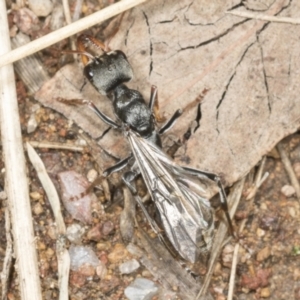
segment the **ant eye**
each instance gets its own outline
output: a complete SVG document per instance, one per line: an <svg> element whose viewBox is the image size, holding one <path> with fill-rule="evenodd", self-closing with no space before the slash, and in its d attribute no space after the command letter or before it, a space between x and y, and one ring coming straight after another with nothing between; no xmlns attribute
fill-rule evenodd
<svg viewBox="0 0 300 300"><path fill-rule="evenodd" d="M87 78L88 80L92 80L94 76L94 74L93 70L89 67L87 66L84 70L84 74Z"/></svg>

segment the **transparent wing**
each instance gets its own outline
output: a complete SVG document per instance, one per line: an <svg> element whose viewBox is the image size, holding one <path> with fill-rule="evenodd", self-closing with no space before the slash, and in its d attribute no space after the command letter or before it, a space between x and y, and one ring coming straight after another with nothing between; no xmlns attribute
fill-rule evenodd
<svg viewBox="0 0 300 300"><path fill-rule="evenodd" d="M195 180L191 177L185 169L177 165L160 149L155 145L140 137L133 132L128 130L128 138L134 155L139 168L149 192L160 214L161 220L167 236L174 247L185 260L195 262L200 253L208 251L210 249L214 227L213 212L208 200L200 195L205 192L199 185L195 184Z"/></svg>

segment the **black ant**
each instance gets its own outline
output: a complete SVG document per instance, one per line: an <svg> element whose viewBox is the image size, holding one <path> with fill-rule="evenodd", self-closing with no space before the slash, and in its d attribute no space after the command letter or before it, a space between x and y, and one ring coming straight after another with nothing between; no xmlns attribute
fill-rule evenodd
<svg viewBox="0 0 300 300"><path fill-rule="evenodd" d="M125 172L122 177L124 182L128 187L141 207L147 219L155 232L160 236L159 227L149 215L137 193L135 182L137 176L142 175L149 192L160 214L161 220L166 234L173 246L184 259L195 262L200 253L209 251L211 246L214 228L214 212L208 200L203 197L203 189L195 182L204 178L212 180L218 184L220 201L228 222L231 233L233 234L233 228L229 215L225 193L219 177L215 174L194 169L178 166L161 150L161 140L160 135L166 132L174 123L177 118L183 113L178 109L171 118L160 129L156 128L155 116L157 115L157 88L152 86L149 104L147 104L140 92L129 88L124 84L132 79L133 72L125 54L121 50L109 51L102 42L88 35L80 35L77 40L78 50L84 64L84 75L100 94L106 95L111 101L117 119L117 123L104 114L90 101L84 100L62 101L71 104L86 104L98 115L101 120L113 128L122 130L130 143L132 153L127 157L103 172L104 178L126 167L130 161L134 161L130 171ZM103 51L102 55L94 57L87 49L91 45Z"/></svg>

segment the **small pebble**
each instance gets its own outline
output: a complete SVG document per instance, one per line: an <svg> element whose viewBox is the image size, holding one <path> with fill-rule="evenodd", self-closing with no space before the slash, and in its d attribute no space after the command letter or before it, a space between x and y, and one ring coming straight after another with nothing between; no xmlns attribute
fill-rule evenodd
<svg viewBox="0 0 300 300"><path fill-rule="evenodd" d="M131 259L133 260L130 260L121 264L119 267L120 273L123 274L129 274L137 270L140 266L139 262L135 259Z"/></svg>
<svg viewBox="0 0 300 300"><path fill-rule="evenodd" d="M217 276L222 274L222 267L220 263L218 262L217 262L214 269L214 275L216 275Z"/></svg>
<svg viewBox="0 0 300 300"><path fill-rule="evenodd" d="M47 251L46 249L45 253L47 257L48 258L52 258L53 257L55 253L53 249L51 248L47 248Z"/></svg>
<svg viewBox="0 0 300 300"><path fill-rule="evenodd" d="M110 249L111 247L111 243L107 242L98 242L96 246L98 250L102 251L106 251Z"/></svg>
<svg viewBox="0 0 300 300"><path fill-rule="evenodd" d="M49 268L50 268L49 264L46 260L40 259L39 262L39 267L40 275L43 279L44 278L48 275Z"/></svg>
<svg viewBox="0 0 300 300"><path fill-rule="evenodd" d="M267 210L268 208L266 204L264 203L263 202L260 206L260 209L263 210Z"/></svg>
<svg viewBox="0 0 300 300"><path fill-rule="evenodd" d="M127 257L128 253L128 252L124 245L122 244L116 244L113 249L112 252L108 255L108 259L110 262L111 263L117 263L123 260Z"/></svg>
<svg viewBox="0 0 300 300"><path fill-rule="evenodd" d="M269 298L271 294L270 291L269 287L265 287L267 288L262 288L260 292L260 296L263 298Z"/></svg>
<svg viewBox="0 0 300 300"><path fill-rule="evenodd" d="M29 134L35 131L38 125L37 120L36 122L35 114L31 114L27 124L27 133Z"/></svg>
<svg viewBox="0 0 300 300"><path fill-rule="evenodd" d="M152 275L150 271L146 269L142 271L142 276L145 277L149 277L149 279Z"/></svg>
<svg viewBox="0 0 300 300"><path fill-rule="evenodd" d="M264 248L257 253L257 261L261 262L268 258L271 254L270 246L269 248L268 246Z"/></svg>
<svg viewBox="0 0 300 300"><path fill-rule="evenodd" d="M234 247L230 244L227 244L224 248L222 252L222 262L224 266L226 266L230 267L232 263Z"/></svg>
<svg viewBox="0 0 300 300"><path fill-rule="evenodd" d="M40 241L37 243L37 247L39 251L47 249L46 248L46 247L45 243L44 243Z"/></svg>
<svg viewBox="0 0 300 300"><path fill-rule="evenodd" d="M295 194L295 190L293 186L289 185L284 185L281 189L281 193L287 197L290 197L294 195Z"/></svg>
<svg viewBox="0 0 300 300"><path fill-rule="evenodd" d="M51 0L28 0L28 3L30 8L36 15L40 17L44 17L48 16L51 12L53 8L53 4Z"/></svg>
<svg viewBox="0 0 300 300"><path fill-rule="evenodd" d="M294 218L295 218L297 213L296 212L295 208L293 207L288 207L288 211L291 217Z"/></svg>
<svg viewBox="0 0 300 300"><path fill-rule="evenodd" d="M130 300L148 300L152 299L155 295L157 295L159 290L157 284L147 279L143 278L136 278L133 283L128 286L124 291L125 296Z"/></svg>
<svg viewBox="0 0 300 300"><path fill-rule="evenodd" d="M52 240L56 240L57 239L56 232L56 228L54 226L50 226L47 232L47 234Z"/></svg>
<svg viewBox="0 0 300 300"><path fill-rule="evenodd" d="M256 235L259 237L263 237L265 235L265 231L260 228L259 227L256 231Z"/></svg>
<svg viewBox="0 0 300 300"><path fill-rule="evenodd" d="M79 244L81 241L82 235L84 234L85 230L81 225L77 224L73 224L69 226L68 226L66 231L66 235L69 241L75 244Z"/></svg>
<svg viewBox="0 0 300 300"><path fill-rule="evenodd" d="M114 229L114 225L112 221L107 221L103 223L101 231L104 236L106 236L110 234Z"/></svg>
<svg viewBox="0 0 300 300"><path fill-rule="evenodd" d="M41 198L41 194L37 192L32 192L31 194L30 192L30 197L34 200L39 200Z"/></svg>
<svg viewBox="0 0 300 300"><path fill-rule="evenodd" d="M94 169L90 169L92 170L89 170L87 174L87 178L89 182L94 182L96 179L98 175L98 172Z"/></svg>
<svg viewBox="0 0 300 300"><path fill-rule="evenodd" d="M223 294L224 290L222 287L218 286L217 286L213 288L213 291L217 294Z"/></svg>
<svg viewBox="0 0 300 300"><path fill-rule="evenodd" d="M71 270L75 270L76 271L80 269L81 267L85 265L85 269L87 265L89 265L95 268L99 266L100 262L94 251L89 247L85 246L77 246L71 245L70 250L69 248L70 260L71 260L70 264Z"/></svg>
<svg viewBox="0 0 300 300"><path fill-rule="evenodd" d="M75 144L79 146L87 146L87 142L83 139L78 139Z"/></svg>
<svg viewBox="0 0 300 300"><path fill-rule="evenodd" d="M86 193L86 189L89 185L88 181L80 174L74 171L67 171L56 174L59 180L61 191L61 197L63 205L73 218L80 221L85 224L86 223L92 223L92 211L91 206L92 201L97 201L96 196L92 193L88 194L83 197L82 198L81 193Z"/></svg>
<svg viewBox="0 0 300 300"><path fill-rule="evenodd" d="M85 276L84 276L78 272L71 272L69 281L71 285L76 287L79 288L83 287L85 285L86 281L86 280Z"/></svg>
<svg viewBox="0 0 300 300"><path fill-rule="evenodd" d="M58 133L60 135L58 136L65 137L67 133L67 130L64 128L60 129Z"/></svg>
<svg viewBox="0 0 300 300"><path fill-rule="evenodd" d="M94 276L96 272L95 267L89 264L84 264L79 267L78 272L82 275L86 277L92 277Z"/></svg>
<svg viewBox="0 0 300 300"><path fill-rule="evenodd" d="M42 206L39 202L37 203L33 206L33 211L35 215L41 215L39 214L43 213L43 208Z"/></svg>
<svg viewBox="0 0 300 300"><path fill-rule="evenodd" d="M99 266L96 267L96 273L100 279L104 279L107 274L107 269L105 265L101 260Z"/></svg>
<svg viewBox="0 0 300 300"><path fill-rule="evenodd" d="M98 224L94 226L88 231L87 235L87 239L90 240L92 240L97 242L101 240L102 236L101 231L100 233L101 224Z"/></svg>
<svg viewBox="0 0 300 300"><path fill-rule="evenodd" d="M105 253L101 253L99 256L100 261L105 265L108 263L108 258L106 253L104 252Z"/></svg>
<svg viewBox="0 0 300 300"><path fill-rule="evenodd" d="M40 109L42 107L38 104L34 104L33 106L32 104L31 111L32 113L33 111L33 113Z"/></svg>

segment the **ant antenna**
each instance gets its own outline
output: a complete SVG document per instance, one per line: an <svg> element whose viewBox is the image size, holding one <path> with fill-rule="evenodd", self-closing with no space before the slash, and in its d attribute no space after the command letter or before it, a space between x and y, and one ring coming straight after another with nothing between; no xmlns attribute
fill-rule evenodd
<svg viewBox="0 0 300 300"><path fill-rule="evenodd" d="M92 54L86 51L72 50L64 50L62 51L61 52L61 53L66 54L78 54L83 55L90 58L90 59L94 60L95 58Z"/></svg>

